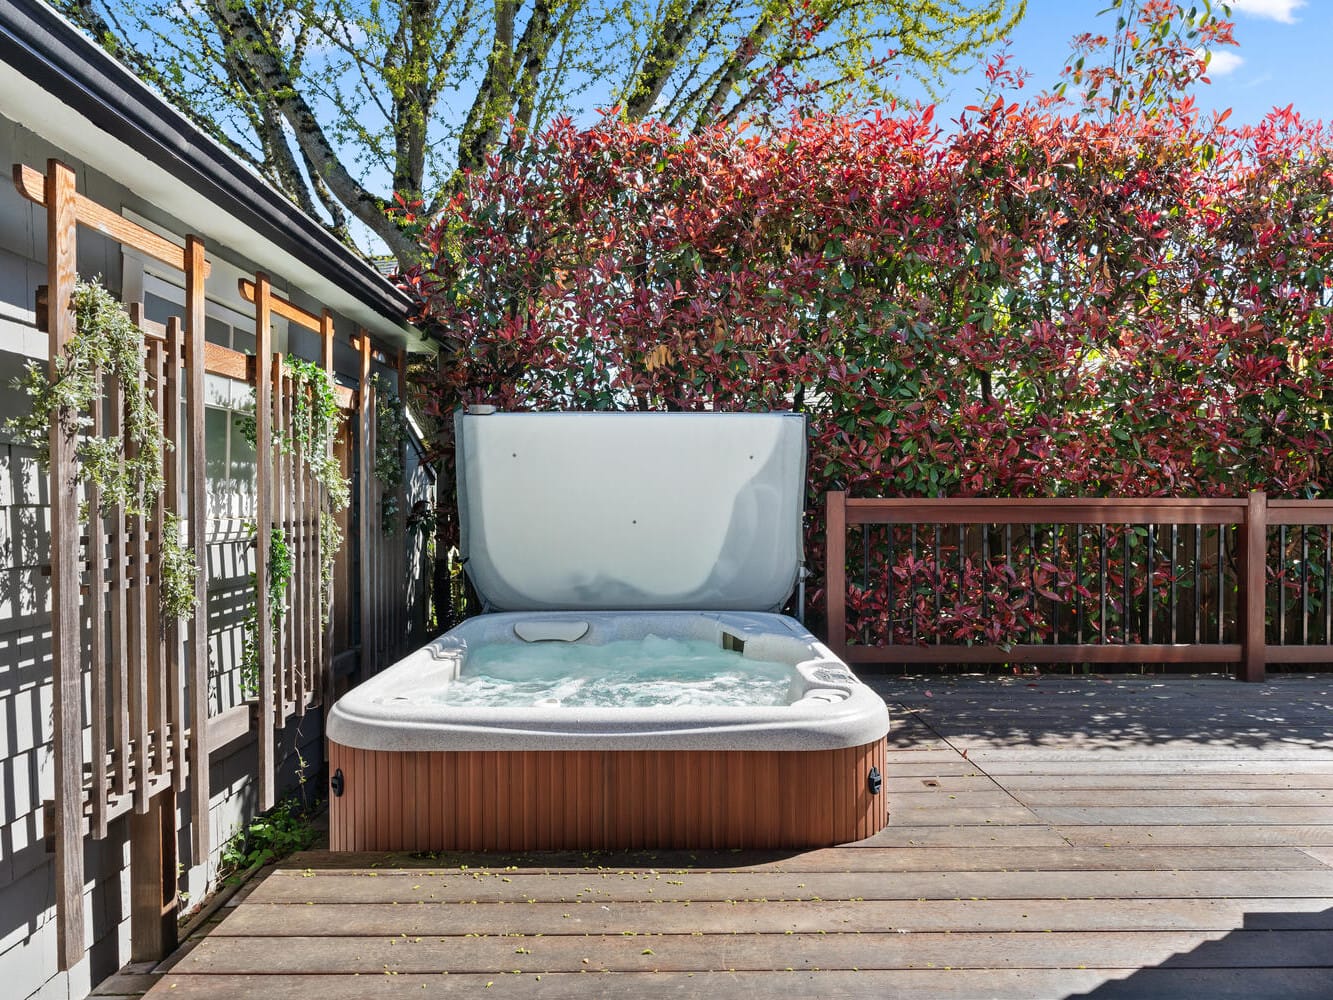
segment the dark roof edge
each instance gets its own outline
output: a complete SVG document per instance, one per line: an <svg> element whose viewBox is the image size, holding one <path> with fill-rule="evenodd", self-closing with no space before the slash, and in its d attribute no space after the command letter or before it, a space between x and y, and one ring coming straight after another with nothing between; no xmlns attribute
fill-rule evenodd
<svg viewBox="0 0 1333 1000"><path fill-rule="evenodd" d="M42 0L9 0L0 4L0 58L111 136L150 157L171 174L289 254L327 276L363 304L398 324L405 324L413 304L405 294L227 150L202 131Z"/></svg>

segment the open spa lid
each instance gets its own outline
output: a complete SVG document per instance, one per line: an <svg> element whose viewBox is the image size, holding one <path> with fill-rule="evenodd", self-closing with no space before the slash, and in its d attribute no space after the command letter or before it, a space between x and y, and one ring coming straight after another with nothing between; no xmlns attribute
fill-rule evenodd
<svg viewBox="0 0 1333 1000"><path fill-rule="evenodd" d="M477 407L456 416L456 441L462 553L469 576L488 610L778 610L792 593L801 563L806 424L800 414L666 413L508 413Z"/></svg>

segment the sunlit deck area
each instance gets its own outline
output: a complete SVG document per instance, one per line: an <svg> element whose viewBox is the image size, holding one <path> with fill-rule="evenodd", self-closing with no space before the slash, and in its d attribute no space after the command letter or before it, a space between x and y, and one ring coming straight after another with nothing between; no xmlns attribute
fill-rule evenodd
<svg viewBox="0 0 1333 1000"><path fill-rule="evenodd" d="M407 856L309 852L294 856L256 883L151 977L105 982L103 995L151 988L150 997L345 998L452 995L560 997L1169 997L1312 998L1333 996L1333 679L1278 676L1265 685L1243 685L1216 677L961 677L876 679L894 718L886 789L891 798L891 824L879 835L854 845L802 853L666 853Z"/></svg>

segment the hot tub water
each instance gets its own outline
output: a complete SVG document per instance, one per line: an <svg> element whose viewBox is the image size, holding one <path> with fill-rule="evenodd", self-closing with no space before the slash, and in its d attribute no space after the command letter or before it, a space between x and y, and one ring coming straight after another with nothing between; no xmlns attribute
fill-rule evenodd
<svg viewBox="0 0 1333 1000"><path fill-rule="evenodd" d="M456 706L533 707L661 707L774 706L787 704L794 673L790 664L749 658L707 640L666 638L650 634L640 639L612 641L599 645L568 642L484 644L469 651L459 676L429 697L434 702Z"/></svg>

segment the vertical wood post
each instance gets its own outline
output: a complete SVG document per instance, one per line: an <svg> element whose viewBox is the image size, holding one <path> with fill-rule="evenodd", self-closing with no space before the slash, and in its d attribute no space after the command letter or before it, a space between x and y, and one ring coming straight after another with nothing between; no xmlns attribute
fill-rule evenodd
<svg viewBox="0 0 1333 1000"><path fill-rule="evenodd" d="M846 655L846 584L845 575L846 553L846 514L845 507L846 493L842 491L831 491L826 494L826 563L825 586L827 613L828 644L831 650L841 658Z"/></svg>
<svg viewBox="0 0 1333 1000"><path fill-rule="evenodd" d="M177 865L175 793L169 788L151 799L148 812L131 814L131 961L159 961L175 949L177 942L177 908L176 869Z"/></svg>
<svg viewBox="0 0 1333 1000"><path fill-rule="evenodd" d="M362 680L370 676L375 657L375 627L372 610L373 572L374 557L372 539L374 458L371 441L374 416L370 381L371 345L368 331L360 330L357 344L360 355L358 390L358 454L359 516L358 520L360 633L359 671Z"/></svg>
<svg viewBox="0 0 1333 1000"><path fill-rule="evenodd" d="M320 635L317 680L314 688L321 693L325 716L332 707L335 699L335 681L332 667L333 655L333 622L332 593L329 594L329 607L325 610L322 586L317 582L316 615L324 615L327 609L328 621L325 625L321 619L317 624ZM333 314L325 308L321 315L321 363L330 380L334 378L333 346L335 331ZM327 488L318 490L318 501L315 506L316 559L317 571L324 558L323 547L322 524L327 496ZM331 436L326 452L329 457L333 454L333 444Z"/></svg>
<svg viewBox="0 0 1333 1000"><path fill-rule="evenodd" d="M1242 652L1241 679L1248 682L1259 682L1265 680L1266 611L1267 503L1265 493L1253 490L1248 496L1242 542L1240 547L1239 580L1240 588L1239 603Z"/></svg>
<svg viewBox="0 0 1333 1000"><path fill-rule="evenodd" d="M207 556L205 430L205 291L206 271L204 242L192 234L186 238L185 311L186 416L189 460L185 510L189 547L194 552L198 568L194 590L195 612L188 625L188 656L189 712L191 735L189 750L193 861L197 864L206 861L210 848L209 812L210 778L207 734L209 681L207 629L208 560Z"/></svg>
<svg viewBox="0 0 1333 1000"><path fill-rule="evenodd" d="M403 470L397 490L398 515L395 522L394 554L393 563L395 578L393 582L395 628L393 658L397 659L405 649L410 618L410 610L407 604L408 591L407 576L407 521L409 513L407 506L407 440L405 434L399 444L399 459ZM398 402L406 423L407 382L405 349L400 349L396 357Z"/></svg>
<svg viewBox="0 0 1333 1000"><path fill-rule="evenodd" d="M272 523L272 461L271 436L272 406L271 287L267 274L257 273L255 283L256 330L255 382L256 400L256 458L257 480L256 503L256 618L259 685L258 726L259 811L269 810L275 802L275 767L274 686L268 589L268 564Z"/></svg>
<svg viewBox="0 0 1333 1000"><path fill-rule="evenodd" d="M82 776L82 694L78 499L73 488L75 439L65 420L53 419L49 430L50 466L51 649L52 653L55 868L59 969L68 970L82 959L85 949L83 891ZM53 158L48 160L45 187L48 244L49 354L51 379L56 379L55 363L76 331L71 299L75 279L77 231L74 170Z"/></svg>

